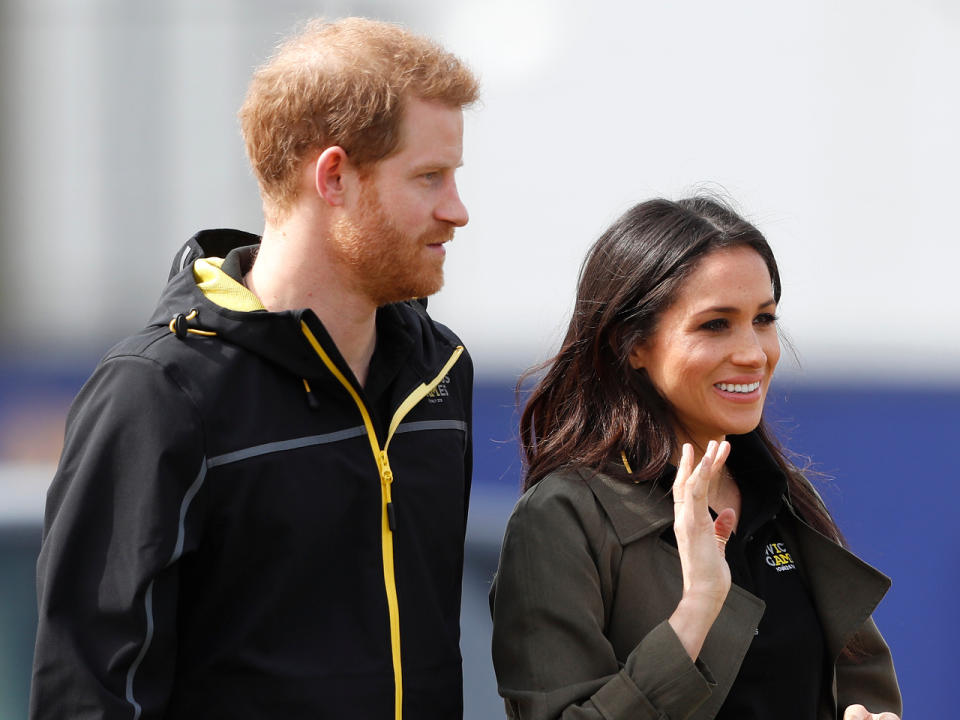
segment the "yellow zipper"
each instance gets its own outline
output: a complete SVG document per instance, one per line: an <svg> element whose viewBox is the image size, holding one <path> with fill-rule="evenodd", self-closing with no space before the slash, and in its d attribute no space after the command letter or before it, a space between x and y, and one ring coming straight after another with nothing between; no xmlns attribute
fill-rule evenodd
<svg viewBox="0 0 960 720"><path fill-rule="evenodd" d="M395 513L392 501L392 489L393 475L387 452L394 433L405 415L439 384L459 358L464 348L458 345L445 365L430 383L419 385L399 406L390 423L387 438L381 450L370 415L358 393L349 381L336 366L305 323L301 321L302 331L315 351L328 369L348 391L360 411L380 477L382 509L381 515L382 553L385 589L388 607L395 689L395 720L402 720L402 675L399 614L394 563L393 533L396 526Z"/></svg>

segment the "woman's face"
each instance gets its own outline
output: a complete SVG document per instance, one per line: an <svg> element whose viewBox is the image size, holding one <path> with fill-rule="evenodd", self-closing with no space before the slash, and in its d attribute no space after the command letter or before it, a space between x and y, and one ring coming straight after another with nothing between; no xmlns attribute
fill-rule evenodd
<svg viewBox="0 0 960 720"><path fill-rule="evenodd" d="M742 434L753 430L759 423L765 398L780 352L770 274L761 256L750 247L742 246L714 251L702 259L694 271L681 286L673 304L661 315L656 330L648 342L633 349L629 360L634 368L645 368L656 389L671 405L681 427L676 428L680 441L691 441L704 448L710 439L721 439L728 434Z"/></svg>

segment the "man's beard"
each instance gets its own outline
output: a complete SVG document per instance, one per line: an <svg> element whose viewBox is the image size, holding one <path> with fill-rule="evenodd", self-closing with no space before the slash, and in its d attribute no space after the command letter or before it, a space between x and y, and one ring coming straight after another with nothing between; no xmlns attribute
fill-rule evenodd
<svg viewBox="0 0 960 720"><path fill-rule="evenodd" d="M343 218L332 227L335 258L349 271L357 288L379 306L434 294L443 286L443 254L426 250L426 245L452 240L455 227L446 225L413 238L399 229L381 206L377 192L373 187L365 186L362 190L356 220Z"/></svg>

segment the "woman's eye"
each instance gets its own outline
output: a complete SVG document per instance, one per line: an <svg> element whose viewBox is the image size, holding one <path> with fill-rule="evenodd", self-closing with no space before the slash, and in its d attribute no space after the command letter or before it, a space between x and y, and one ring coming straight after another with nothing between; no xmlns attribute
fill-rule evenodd
<svg viewBox="0 0 960 720"><path fill-rule="evenodd" d="M771 313L762 313L754 319L754 323L760 325L771 325L777 322L778 317Z"/></svg>
<svg viewBox="0 0 960 720"><path fill-rule="evenodd" d="M718 318L709 321L701 325L702 329L710 331L718 331L726 329L729 325L728 321L723 318Z"/></svg>

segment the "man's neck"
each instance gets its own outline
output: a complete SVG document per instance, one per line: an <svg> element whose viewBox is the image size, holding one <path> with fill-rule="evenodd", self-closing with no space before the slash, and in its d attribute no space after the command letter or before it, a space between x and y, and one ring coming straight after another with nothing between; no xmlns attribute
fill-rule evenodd
<svg viewBox="0 0 960 720"><path fill-rule="evenodd" d="M291 220L279 226L267 224L254 265L244 278L249 289L256 295L267 310L276 311L309 308L317 315L361 386L365 385L370 362L376 343L376 305L352 285L349 278L327 256L322 238L312 229L315 225Z"/></svg>

